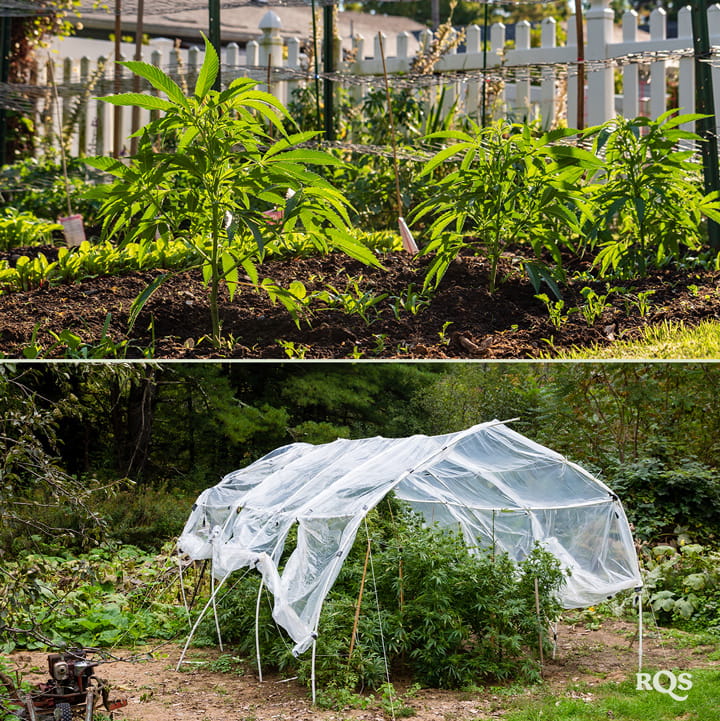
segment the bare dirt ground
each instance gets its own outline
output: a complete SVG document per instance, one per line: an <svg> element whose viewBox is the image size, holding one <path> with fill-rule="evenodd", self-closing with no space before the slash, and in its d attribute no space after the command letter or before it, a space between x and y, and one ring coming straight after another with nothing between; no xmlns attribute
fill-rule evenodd
<svg viewBox="0 0 720 721"><path fill-rule="evenodd" d="M118 721L257 721L294 721L355 719L365 721L382 721L389 717L378 701L363 709L323 710L312 706L308 689L294 681L271 675L260 684L254 669L241 673L221 673L208 670L202 663L220 657L220 651L215 648L191 650L181 673L175 670L181 649L173 644L156 649L152 654L132 652L138 661L112 661L99 667L98 675L111 683L114 695L126 695L129 704L113 714ZM424 688L406 702L415 710L414 718L420 721L460 721L502 719L510 707L516 708L548 690L559 698L567 696L582 697L591 702L593 685L632 678L637 668L637 648L636 625L621 621L605 621L598 630L588 630L582 625L559 624L556 658L545 661L543 685L515 691L498 687L475 691L449 691ZM720 667L720 662L709 659L718 646L693 646L663 633L662 639L653 631L644 638L644 668L690 671L695 668ZM45 654L17 653L12 657L20 668L45 667ZM394 686L401 694L406 685L393 678ZM44 681L45 675L27 676L30 681ZM116 651L119 657L130 657L130 652Z"/></svg>
<svg viewBox="0 0 720 721"><path fill-rule="evenodd" d="M565 320L553 323L543 302L519 268L516 256L502 258L500 270L501 284L493 295L487 291L488 262L472 255L454 260L432 300L399 311L397 298L407 298L408 286L419 292L430 258L396 253L383 256L384 270L372 269L342 255L269 261L261 267L261 277L269 277L285 288L294 280L302 280L310 294L330 286L366 298L387 296L361 313L348 314L317 302L298 327L283 306L271 303L266 294L248 288L237 294L232 303L223 289L219 308L226 342L222 348L214 348L206 338L210 330L208 291L198 271L172 274L149 301L129 334L128 321L133 301L158 275L160 271L88 278L76 283L41 287L19 292L0 292L0 354L6 358L41 357L151 357L165 359L226 358L273 358L342 359L346 358L473 359L552 357L570 349L606 346L617 340L636 340L646 328L670 322L693 326L702 321L720 318L720 271L671 268L651 271L647 278L614 284L623 288L611 292L599 316L588 320L578 309L586 303L581 291L587 286L600 296L609 294L607 282L572 280L563 290ZM52 261L54 248L14 249L9 262L43 251ZM75 334L77 347L68 354L68 341L57 342L66 329ZM575 270L587 269L588 260L576 264ZM639 302L645 293L647 308ZM113 344L128 343L118 350Z"/></svg>

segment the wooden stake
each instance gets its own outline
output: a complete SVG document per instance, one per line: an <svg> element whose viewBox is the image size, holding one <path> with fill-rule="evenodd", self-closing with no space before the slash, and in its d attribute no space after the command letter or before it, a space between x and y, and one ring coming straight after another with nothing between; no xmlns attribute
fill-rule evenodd
<svg viewBox="0 0 720 721"><path fill-rule="evenodd" d="M370 538L368 537L366 553L358 598L356 608L353 627L351 637L348 658L349 660L353 652L359 620L360 611L367 571L370 554L371 546Z"/></svg>
<svg viewBox="0 0 720 721"><path fill-rule="evenodd" d="M537 576L534 581L536 612L539 626L538 627L540 662L541 667L540 671L542 676L543 668L544 664L543 643L542 625L540 612L539 589Z"/></svg>

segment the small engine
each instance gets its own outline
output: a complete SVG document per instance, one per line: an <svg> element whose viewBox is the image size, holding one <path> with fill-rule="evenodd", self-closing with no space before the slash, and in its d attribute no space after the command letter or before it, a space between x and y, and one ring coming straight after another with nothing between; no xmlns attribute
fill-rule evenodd
<svg viewBox="0 0 720 721"><path fill-rule="evenodd" d="M64 653L56 653L48 655L48 668L50 677L47 682L38 685L32 695L32 701L26 706L30 721L37 721L51 718L55 721L72 721L74 710L83 713L85 721L92 721L96 704L100 699L108 712L127 705L127 700L123 698L110 700L109 687L106 681L95 676L95 669L100 662L88 660L87 655L90 649L72 649Z"/></svg>

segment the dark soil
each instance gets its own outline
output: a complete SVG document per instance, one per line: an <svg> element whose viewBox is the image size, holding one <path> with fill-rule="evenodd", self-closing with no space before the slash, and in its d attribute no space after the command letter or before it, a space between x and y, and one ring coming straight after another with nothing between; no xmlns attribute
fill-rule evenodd
<svg viewBox="0 0 720 721"><path fill-rule="evenodd" d="M270 261L261 267L261 278L268 277L286 288L292 280L301 280L309 290L322 290L328 283L343 291L351 279L358 280L362 292L390 296L368 310L366 318L314 303L313 315L302 319L299 328L282 304L272 305L266 294L249 288L238 293L232 302L223 294L221 313L226 346L215 350L206 336L211 332L207 293L199 272L185 272L170 276L147 303L132 331L128 334L128 318L133 300L162 271L86 279L80 282L0 295L0 352L6 358L51 357L256 358L472 358L549 358L569 349L603 346L617 340L638 338L643 328L670 321L692 326L703 320L720 318L720 271L658 269L642 280L615 282L625 290L610 294L609 305L592 325L577 311L556 329L530 283L519 273L517 259L503 258L501 270L502 283L494 294L488 293L487 263L476 257L459 257L449 269L431 303L416 313L407 310L396 317L389 303L409 287L420 290L429 259L395 253L382 258L386 270L371 269L343 255ZM585 303L580 291L588 285L601 295L608 293L606 282L572 281L564 291L564 313ZM642 316L637 303L638 293L652 291L649 310ZM52 260L52 249L15 249L11 257L43 251Z"/></svg>

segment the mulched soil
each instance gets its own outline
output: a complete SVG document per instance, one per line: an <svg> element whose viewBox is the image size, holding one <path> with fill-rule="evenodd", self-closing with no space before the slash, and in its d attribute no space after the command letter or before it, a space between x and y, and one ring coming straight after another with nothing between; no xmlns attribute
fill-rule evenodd
<svg viewBox="0 0 720 721"><path fill-rule="evenodd" d="M369 310L368 319L315 305L313 317L302 320L299 329L282 305L273 305L265 294L248 289L238 293L232 302L223 294L221 312L226 348L214 349L207 338L210 328L207 292L199 272L185 272L170 276L146 305L130 335L127 322L133 300L161 271L85 279L81 282L0 295L0 353L7 358L97 355L175 359L214 358L279 359L302 356L309 359L386 358L421 359L522 359L554 356L572 348L604 346L620 339L636 339L644 328L669 321L694 325L703 320L720 318L720 272L659 269L643 280L615 282L627 292L611 294L610 305L591 327L578 312L556 329L530 283L519 273L517 260L509 256L501 262L501 276L505 278L494 295L487 292L487 264L480 258L465 255L451 265L430 305L417 313L403 312L397 320L387 300ZM268 277L286 288L293 280L302 280L310 291L323 289L328 283L343 291L350 278L359 279L363 291L398 296L411 284L419 291L430 259L395 253L382 257L386 270L371 269L343 255L270 261L262 265L260 278ZM573 281L565 291L565 312L586 302L579 291L589 285L599 294L607 293L606 283ZM642 317L633 298L645 291L652 291L650 310ZM3 256L13 261L21 254L43 252L52 260L53 248L16 249ZM57 343L57 337L68 329L80 339L69 343ZM115 352L111 344L127 340L125 348Z"/></svg>

